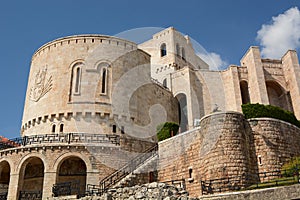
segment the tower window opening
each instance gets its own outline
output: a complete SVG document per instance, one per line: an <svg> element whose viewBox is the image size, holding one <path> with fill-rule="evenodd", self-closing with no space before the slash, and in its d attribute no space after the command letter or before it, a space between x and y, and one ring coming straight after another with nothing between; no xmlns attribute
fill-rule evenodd
<svg viewBox="0 0 300 200"><path fill-rule="evenodd" d="M53 123L51 132L54 133L55 133L56 125L54 124Z"/></svg>
<svg viewBox="0 0 300 200"><path fill-rule="evenodd" d="M62 133L63 133L64 128L64 124L60 124L59 132Z"/></svg>
<svg viewBox="0 0 300 200"><path fill-rule="evenodd" d="M102 72L102 85L101 92L102 94L106 94L106 88L107 74L107 70L105 67Z"/></svg>
<svg viewBox="0 0 300 200"><path fill-rule="evenodd" d="M182 53L181 51L182 57L183 58L181 59L186 60L185 54L185 50L186 49L182 48Z"/></svg>
<svg viewBox="0 0 300 200"><path fill-rule="evenodd" d="M168 55L167 54L166 44L164 43L163 43L160 48L160 51L161 57Z"/></svg>
<svg viewBox="0 0 300 200"><path fill-rule="evenodd" d="M116 125L113 125L112 128L112 132L115 133L116 133Z"/></svg>
<svg viewBox="0 0 300 200"><path fill-rule="evenodd" d="M75 74L76 72L75 77L75 93L79 93L79 87L80 73L80 67L77 67L76 70Z"/></svg>
<svg viewBox="0 0 300 200"><path fill-rule="evenodd" d="M124 134L125 133L124 126L121 126L121 133Z"/></svg>
<svg viewBox="0 0 300 200"><path fill-rule="evenodd" d="M176 44L176 53L179 57L180 55L180 48L179 44Z"/></svg>
<svg viewBox="0 0 300 200"><path fill-rule="evenodd" d="M167 87L167 81L166 77L163 81L163 85L166 89Z"/></svg>

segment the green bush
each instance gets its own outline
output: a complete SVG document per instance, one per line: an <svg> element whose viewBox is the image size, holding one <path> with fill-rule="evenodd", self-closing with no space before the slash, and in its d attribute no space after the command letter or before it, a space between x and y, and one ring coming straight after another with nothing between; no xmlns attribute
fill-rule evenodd
<svg viewBox="0 0 300 200"><path fill-rule="evenodd" d="M178 131L179 127L179 125L173 122L164 122L166 123L159 124L157 127L157 137L158 141L161 141L171 137L171 133L173 130L173 135L176 135Z"/></svg>
<svg viewBox="0 0 300 200"><path fill-rule="evenodd" d="M291 161L283 165L282 170L282 172L283 176L288 177L290 177L296 175L298 173L300 165L300 157L294 157Z"/></svg>
<svg viewBox="0 0 300 200"><path fill-rule="evenodd" d="M281 108L275 106L269 105L264 105L260 104L256 103L258 104L244 104L242 105L242 109L243 113L247 119L251 118L255 118L268 117L277 119L285 121L300 127L300 123L292 112L284 110Z"/></svg>

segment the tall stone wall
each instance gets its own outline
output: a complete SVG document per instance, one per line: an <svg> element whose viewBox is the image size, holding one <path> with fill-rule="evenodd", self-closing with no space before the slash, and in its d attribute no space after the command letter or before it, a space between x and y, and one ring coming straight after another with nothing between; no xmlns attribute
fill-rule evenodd
<svg viewBox="0 0 300 200"><path fill-rule="evenodd" d="M259 181L257 173L262 172L269 172L281 169L284 163L288 162L292 157L300 155L300 128L286 122L280 120L267 118L261 118L246 120L241 113L230 112L224 113L215 113L202 118L200 123L200 127L168 139L159 143L159 158L158 181L166 181L184 179L186 183L187 191L193 196L199 196L201 193L201 180L206 180L241 176L241 182L245 187L249 184ZM261 179L260 181L266 181L265 179Z"/></svg>
<svg viewBox="0 0 300 200"><path fill-rule="evenodd" d="M256 163L256 158L253 149L253 138L250 130L242 114L234 112L228 112L226 113L217 113L207 116L201 120L199 128L193 130L166 140L159 143L159 168L158 177L159 181L166 181L180 179L185 179L188 192L193 196L197 196L201 194L201 187L200 180L223 178L257 172Z"/></svg>
<svg viewBox="0 0 300 200"><path fill-rule="evenodd" d="M259 172L278 170L281 169L282 165L290 160L292 157L300 155L300 128L286 122L280 120L268 118L258 118L254 119L250 119L249 123L251 127L254 139L255 145L255 152L258 159L258 166Z"/></svg>

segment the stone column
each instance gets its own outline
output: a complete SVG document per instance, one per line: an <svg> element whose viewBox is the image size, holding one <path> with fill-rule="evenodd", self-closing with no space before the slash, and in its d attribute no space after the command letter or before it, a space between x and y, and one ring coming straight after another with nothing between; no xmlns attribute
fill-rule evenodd
<svg viewBox="0 0 300 200"><path fill-rule="evenodd" d="M56 172L54 171L50 171L52 172L45 172L44 175L43 192L43 199L45 199L49 197L52 197L52 188L53 186L56 182Z"/></svg>
<svg viewBox="0 0 300 200"><path fill-rule="evenodd" d="M18 199L18 195L19 179L19 174L11 174L10 177L10 179L8 191L8 195L7 200L16 200Z"/></svg>
<svg viewBox="0 0 300 200"><path fill-rule="evenodd" d="M241 66L246 66L248 70L248 82L250 99L251 103L258 103L268 105L269 103L268 95L267 91L266 84L263 67L261 59L259 47L250 47L246 54L245 54L241 60Z"/></svg>
<svg viewBox="0 0 300 200"><path fill-rule="evenodd" d="M299 105L300 99L300 70L297 52L293 50L289 50L282 58L283 70L285 78L287 82L287 86L290 92L290 95L292 100L293 110L297 118L300 119L300 103Z"/></svg>

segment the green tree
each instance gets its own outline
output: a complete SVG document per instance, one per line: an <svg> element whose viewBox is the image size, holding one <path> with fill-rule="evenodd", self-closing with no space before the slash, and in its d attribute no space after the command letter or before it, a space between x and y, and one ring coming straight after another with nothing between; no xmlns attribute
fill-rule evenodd
<svg viewBox="0 0 300 200"><path fill-rule="evenodd" d="M176 123L172 122L164 122L166 123L159 124L156 129L157 131L157 137L158 141L161 141L171 137L177 134L179 127L180 126Z"/></svg>

